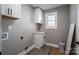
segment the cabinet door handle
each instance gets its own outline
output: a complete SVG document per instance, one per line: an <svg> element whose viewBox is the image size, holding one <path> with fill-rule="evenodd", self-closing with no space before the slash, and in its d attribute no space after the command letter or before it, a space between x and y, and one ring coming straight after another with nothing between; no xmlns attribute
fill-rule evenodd
<svg viewBox="0 0 79 59"><path fill-rule="evenodd" d="M45 39L45 35L43 38Z"/></svg>
<svg viewBox="0 0 79 59"><path fill-rule="evenodd" d="M9 13L9 7L8 9L8 15Z"/></svg>
<svg viewBox="0 0 79 59"><path fill-rule="evenodd" d="M11 16L12 14L12 8L11 10Z"/></svg>

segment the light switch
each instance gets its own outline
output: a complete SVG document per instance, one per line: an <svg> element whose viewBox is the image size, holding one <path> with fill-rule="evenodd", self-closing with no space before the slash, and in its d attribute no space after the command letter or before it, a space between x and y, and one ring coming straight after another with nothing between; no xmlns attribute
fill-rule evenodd
<svg viewBox="0 0 79 59"><path fill-rule="evenodd" d="M10 25L8 25L8 30L12 30L12 26Z"/></svg>

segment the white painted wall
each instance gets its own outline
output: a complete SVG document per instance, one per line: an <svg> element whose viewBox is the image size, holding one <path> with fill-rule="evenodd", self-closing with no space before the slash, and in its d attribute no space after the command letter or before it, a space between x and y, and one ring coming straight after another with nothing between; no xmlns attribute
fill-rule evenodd
<svg viewBox="0 0 79 59"><path fill-rule="evenodd" d="M70 7L70 24L76 24L77 16L77 4L71 4Z"/></svg>

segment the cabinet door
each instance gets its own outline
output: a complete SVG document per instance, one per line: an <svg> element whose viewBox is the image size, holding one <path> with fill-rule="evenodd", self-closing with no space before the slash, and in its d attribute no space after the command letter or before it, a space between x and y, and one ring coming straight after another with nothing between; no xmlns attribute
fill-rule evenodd
<svg viewBox="0 0 79 59"><path fill-rule="evenodd" d="M43 14L42 10L39 10L38 15L38 17L39 23L43 23Z"/></svg>
<svg viewBox="0 0 79 59"><path fill-rule="evenodd" d="M11 11L11 16L14 17L18 18L19 16L19 12L20 8L19 10L19 4L11 4L11 8L10 13Z"/></svg>
<svg viewBox="0 0 79 59"><path fill-rule="evenodd" d="M3 4L2 6L1 4L1 9L2 15L3 15L15 18L20 18L21 16L21 5L19 4Z"/></svg>
<svg viewBox="0 0 79 59"><path fill-rule="evenodd" d="M34 37L34 43L36 47L37 48L38 48L42 47L45 43L44 34L35 34Z"/></svg>
<svg viewBox="0 0 79 59"><path fill-rule="evenodd" d="M9 13L9 8L7 7L10 7L6 4L2 4L4 5L1 5L1 14L3 15L7 15L8 17Z"/></svg>
<svg viewBox="0 0 79 59"><path fill-rule="evenodd" d="M43 13L41 9L40 8L36 8L38 9L35 9L35 23L41 23L39 24L43 23Z"/></svg>
<svg viewBox="0 0 79 59"><path fill-rule="evenodd" d="M11 5L10 15L14 17L18 17L18 5L14 4Z"/></svg>

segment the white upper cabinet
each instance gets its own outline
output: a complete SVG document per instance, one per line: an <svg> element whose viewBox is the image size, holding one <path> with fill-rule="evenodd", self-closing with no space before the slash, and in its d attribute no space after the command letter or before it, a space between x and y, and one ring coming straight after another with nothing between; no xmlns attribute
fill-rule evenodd
<svg viewBox="0 0 79 59"><path fill-rule="evenodd" d="M40 8L36 8L34 11L34 19L35 21L33 22L41 24L43 23L43 12Z"/></svg>
<svg viewBox="0 0 79 59"><path fill-rule="evenodd" d="M5 4L1 5L1 13L4 17L5 16L16 19L17 18L21 18L21 5L19 4Z"/></svg>

